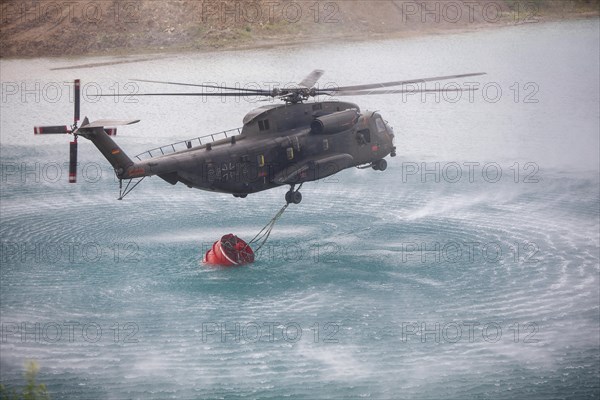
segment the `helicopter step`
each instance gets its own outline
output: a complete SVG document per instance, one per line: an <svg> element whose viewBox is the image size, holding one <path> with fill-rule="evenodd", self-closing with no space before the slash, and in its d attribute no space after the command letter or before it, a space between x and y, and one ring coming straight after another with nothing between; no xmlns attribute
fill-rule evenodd
<svg viewBox="0 0 600 400"><path fill-rule="evenodd" d="M387 161L384 159L380 159L373 162L366 164L358 166L355 167L358 169L362 169L371 168L375 170L381 171L385 171L387 168Z"/></svg>

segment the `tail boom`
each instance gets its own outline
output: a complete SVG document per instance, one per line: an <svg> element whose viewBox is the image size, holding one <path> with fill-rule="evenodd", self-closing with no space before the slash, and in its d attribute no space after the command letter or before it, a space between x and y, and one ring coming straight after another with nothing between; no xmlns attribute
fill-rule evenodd
<svg viewBox="0 0 600 400"><path fill-rule="evenodd" d="M97 121L89 124L86 117L82 125L75 133L77 136L81 136L91 141L109 162L114 169L118 178L129 178L128 170L135 170L134 165L135 164L109 135L103 125L115 126L113 125L126 125L138 122L140 120L130 121Z"/></svg>

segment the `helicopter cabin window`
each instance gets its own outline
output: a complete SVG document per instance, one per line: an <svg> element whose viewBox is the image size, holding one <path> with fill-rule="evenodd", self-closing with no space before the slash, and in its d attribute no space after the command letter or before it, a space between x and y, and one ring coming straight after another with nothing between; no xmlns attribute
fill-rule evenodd
<svg viewBox="0 0 600 400"><path fill-rule="evenodd" d="M259 120L258 122L259 128L260 131L264 131L269 130L269 120L267 119L263 120Z"/></svg>
<svg viewBox="0 0 600 400"><path fill-rule="evenodd" d="M382 133L386 131L385 125L382 120L381 118L376 118L376 123L377 129L379 133Z"/></svg>

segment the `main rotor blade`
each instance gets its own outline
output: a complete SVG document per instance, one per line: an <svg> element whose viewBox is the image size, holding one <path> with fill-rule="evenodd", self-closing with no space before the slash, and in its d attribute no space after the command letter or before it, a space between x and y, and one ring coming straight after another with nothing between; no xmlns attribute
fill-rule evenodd
<svg viewBox="0 0 600 400"><path fill-rule="evenodd" d="M132 81L141 82L154 83L175 85L186 86L198 87L213 88L231 90L251 92L258 92L263 93L266 95L270 95L271 92L267 90L257 89L236 88L224 86L212 85L195 84L175 82L161 81L148 80L138 79L131 79Z"/></svg>
<svg viewBox="0 0 600 400"><path fill-rule="evenodd" d="M274 97L269 91L267 94L260 92L253 93L245 92L226 92L224 93L148 93L126 94L122 93L114 94L99 94L96 96L109 97L113 96L122 97L152 96L215 96L232 97L237 96L242 97L263 96Z"/></svg>
<svg viewBox="0 0 600 400"><path fill-rule="evenodd" d="M379 90L361 91L357 90L351 91L343 91L327 93L325 92L317 92L316 95L343 96L355 96L368 95L391 94L398 94L405 93L409 94L424 93L428 93L455 92L461 92L478 90L475 88L466 89L458 88L451 88L447 89L419 89L413 90L407 89L385 90Z"/></svg>
<svg viewBox="0 0 600 400"><path fill-rule="evenodd" d="M400 85L432 81L447 80L484 75L487 73L470 73L468 74L464 74L445 76L416 79L400 81L386 82L380 83L359 85L347 86L343 86L335 88L329 89L322 89L323 91L326 90L329 92L336 91L363 90L383 88L386 87L398 86Z"/></svg>
<svg viewBox="0 0 600 400"><path fill-rule="evenodd" d="M324 73L324 70L316 69L318 70L314 70L299 83L299 86L308 88L312 88L321 77Z"/></svg>

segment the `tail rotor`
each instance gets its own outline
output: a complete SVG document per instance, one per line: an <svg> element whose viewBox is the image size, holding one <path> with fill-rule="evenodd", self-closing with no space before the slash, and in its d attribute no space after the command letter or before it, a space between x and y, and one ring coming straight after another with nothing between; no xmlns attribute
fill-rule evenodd
<svg viewBox="0 0 600 400"><path fill-rule="evenodd" d="M34 135L49 134L73 134L74 138L70 143L69 154L70 154L69 165L69 183L76 183L77 165L77 147L78 149L77 137L78 123L80 119L80 80L76 79L74 82L74 116L73 123L70 127L66 125L62 126L38 126L34 127Z"/></svg>

